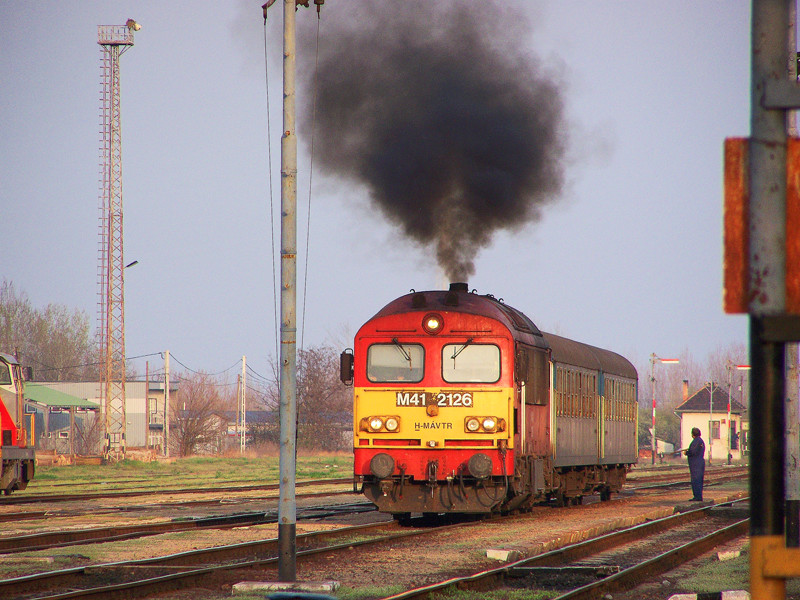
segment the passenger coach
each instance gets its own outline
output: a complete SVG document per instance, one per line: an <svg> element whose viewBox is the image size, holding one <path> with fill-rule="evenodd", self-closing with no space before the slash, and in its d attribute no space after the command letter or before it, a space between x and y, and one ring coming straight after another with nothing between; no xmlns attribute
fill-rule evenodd
<svg viewBox="0 0 800 600"><path fill-rule="evenodd" d="M353 349L342 354L342 380L354 385L354 485L382 510L404 520L412 513L487 513L529 508L535 502L554 498L559 504L579 503L584 495L598 492L604 501L623 486L628 469L637 460L637 374L632 364L619 354L540 331L527 316L492 296L469 293L466 284L451 284L449 291L412 292L389 303L358 330Z"/></svg>

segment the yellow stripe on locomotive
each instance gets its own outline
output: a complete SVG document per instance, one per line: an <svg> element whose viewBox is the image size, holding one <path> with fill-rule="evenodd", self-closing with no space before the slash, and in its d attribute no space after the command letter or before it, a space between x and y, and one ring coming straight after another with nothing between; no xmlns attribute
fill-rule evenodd
<svg viewBox="0 0 800 600"><path fill-rule="evenodd" d="M500 440L504 440L507 448L513 447L513 434L510 414L513 409L512 399L513 389L507 388L461 389L439 387L429 388L389 389L385 388L359 388L355 390L354 444L356 448L404 446L426 448L469 447L485 447L488 440L494 448L498 446Z"/></svg>

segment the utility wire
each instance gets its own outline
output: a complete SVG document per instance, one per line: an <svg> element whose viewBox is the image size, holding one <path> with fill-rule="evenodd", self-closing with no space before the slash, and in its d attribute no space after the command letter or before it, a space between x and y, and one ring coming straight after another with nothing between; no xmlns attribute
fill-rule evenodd
<svg viewBox="0 0 800 600"><path fill-rule="evenodd" d="M272 383L275 379L270 379L264 376L257 372L249 365L247 365L247 371L254 375L255 375L255 377L268 384Z"/></svg>
<svg viewBox="0 0 800 600"><path fill-rule="evenodd" d="M310 248L310 242L312 198L313 169L316 114L318 83L318 72L320 29L321 16L319 9L317 13L318 19L316 33L315 65L313 78L312 107L312 117L310 155L307 225L306 238L306 247L304 271L303 301L301 315L301 324L300 349L304 349L304 334L306 319L306 309L307 291L308 271Z"/></svg>
<svg viewBox="0 0 800 600"><path fill-rule="evenodd" d="M27 353L20 352L20 355L25 357L29 361L34 363L44 368L45 371L61 371L105 364L101 361L98 361L62 367L56 367L42 362ZM155 353L145 354L137 356L126 357L126 361L153 356L161 354L157 352Z"/></svg>
<svg viewBox="0 0 800 600"><path fill-rule="evenodd" d="M274 207L272 169L272 146L270 109L269 96L269 79L267 45L267 11L264 11L264 56L265 70L267 131L268 151L268 178L271 245L274 318L276 356L279 356L279 335L278 319L277 278L276 267Z"/></svg>
<svg viewBox="0 0 800 600"><path fill-rule="evenodd" d="M208 373L197 371L189 367L182 362L171 352L169 357L182 366L187 370L193 373L200 375L217 376L225 373L231 370L236 367L241 363L241 359L226 369L215 373Z"/></svg>

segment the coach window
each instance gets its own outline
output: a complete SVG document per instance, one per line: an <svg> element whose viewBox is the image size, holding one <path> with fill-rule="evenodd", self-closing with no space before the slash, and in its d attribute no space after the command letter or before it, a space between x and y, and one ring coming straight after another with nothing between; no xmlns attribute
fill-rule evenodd
<svg viewBox="0 0 800 600"><path fill-rule="evenodd" d="M443 380L449 383L493 383L498 381L500 377L500 348L494 345L462 343L444 345L442 353L442 374Z"/></svg>
<svg viewBox="0 0 800 600"><path fill-rule="evenodd" d="M367 377L369 381L380 383L407 382L415 383L423 380L424 370L424 350L422 346L417 344L402 344L398 342L386 344L374 344L369 347L367 355Z"/></svg>

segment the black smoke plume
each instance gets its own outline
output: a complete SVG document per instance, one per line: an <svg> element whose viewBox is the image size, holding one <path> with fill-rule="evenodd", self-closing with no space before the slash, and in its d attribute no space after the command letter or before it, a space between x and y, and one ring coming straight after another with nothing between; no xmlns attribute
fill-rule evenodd
<svg viewBox="0 0 800 600"><path fill-rule="evenodd" d="M495 230L514 230L539 219L541 207L560 195L567 136L558 81L542 69L537 59L523 50L531 36L523 18L494 2L390 1L378 0L371 2L331 2L322 8L321 34L316 103L315 159L327 172L364 183L375 205L410 238L435 248L439 264L452 281L466 281L474 272L474 259L478 251L490 243ZM304 69L306 85L305 122L312 122L311 68ZM300 37L307 56L314 47L314 38L306 32Z"/></svg>

